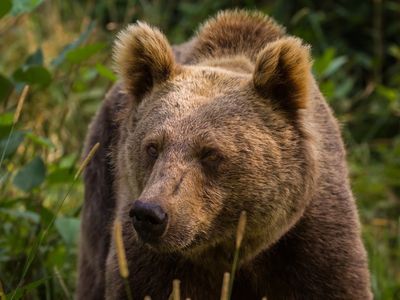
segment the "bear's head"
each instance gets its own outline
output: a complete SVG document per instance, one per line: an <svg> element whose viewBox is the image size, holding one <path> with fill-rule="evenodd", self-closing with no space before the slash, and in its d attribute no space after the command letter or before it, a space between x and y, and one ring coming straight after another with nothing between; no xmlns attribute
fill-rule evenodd
<svg viewBox="0 0 400 300"><path fill-rule="evenodd" d="M117 192L121 218L130 224L127 230L133 239L146 243L155 251L166 252L197 253L211 247L233 244L238 219L241 211L246 211L248 216L244 244L245 254L251 255L273 243L298 221L308 203L315 179L315 158L312 129L309 125L307 110L311 97L311 89L314 83L310 71L309 49L296 38L283 37L268 43L252 58L241 54L204 58L193 64L179 64L167 39L159 30L141 22L130 26L119 35L114 52L117 70L122 80L124 90L131 99L119 118L121 134L116 161Z"/></svg>

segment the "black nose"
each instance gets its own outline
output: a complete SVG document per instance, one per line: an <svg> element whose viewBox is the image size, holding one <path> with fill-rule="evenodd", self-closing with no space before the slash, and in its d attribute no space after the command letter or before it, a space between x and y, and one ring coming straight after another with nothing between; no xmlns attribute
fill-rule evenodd
<svg viewBox="0 0 400 300"><path fill-rule="evenodd" d="M150 241L155 239L161 236L164 232L166 228L168 216L164 211L159 205L140 201L141 200L136 200L129 214L132 219L133 226L142 240L146 241Z"/></svg>

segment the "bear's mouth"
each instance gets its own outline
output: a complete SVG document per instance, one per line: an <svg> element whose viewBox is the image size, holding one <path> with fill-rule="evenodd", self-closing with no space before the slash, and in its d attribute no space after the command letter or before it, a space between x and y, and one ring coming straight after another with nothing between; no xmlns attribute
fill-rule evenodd
<svg viewBox="0 0 400 300"><path fill-rule="evenodd" d="M209 241L200 235L196 235L192 238L189 233L182 235L182 230L180 236L177 236L169 234L168 227L162 236L156 237L150 234L139 234L132 225L132 229L135 233L136 239L136 243L142 246L145 246L148 250L159 253L178 253L182 254L187 253L199 253L210 245ZM175 228L170 231L176 230Z"/></svg>

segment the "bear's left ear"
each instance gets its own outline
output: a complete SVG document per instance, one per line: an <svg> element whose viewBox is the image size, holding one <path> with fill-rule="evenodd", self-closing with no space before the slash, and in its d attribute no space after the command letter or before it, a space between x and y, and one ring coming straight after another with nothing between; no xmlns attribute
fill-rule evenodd
<svg viewBox="0 0 400 300"><path fill-rule="evenodd" d="M118 34L114 49L114 58L116 70L123 82L125 89L136 98L139 102L144 94L151 91L155 84L159 84L171 78L178 69L175 60L172 49L166 37L157 28L151 27L145 23L141 22L129 26Z"/></svg>
<svg viewBox="0 0 400 300"><path fill-rule="evenodd" d="M271 100L276 102L286 109L295 110L305 108L308 102L311 83L311 62L310 58L309 47L303 45L299 38L287 37L278 40L267 45L257 56L253 78L254 87L261 96L271 98Z"/></svg>

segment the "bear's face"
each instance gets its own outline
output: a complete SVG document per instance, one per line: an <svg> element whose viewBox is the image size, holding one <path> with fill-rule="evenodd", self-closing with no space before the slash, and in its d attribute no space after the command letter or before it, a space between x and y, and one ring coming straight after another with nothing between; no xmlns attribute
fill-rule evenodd
<svg viewBox="0 0 400 300"><path fill-rule="evenodd" d="M160 32L140 23L121 34L116 51L117 63L128 93L136 100L126 112L122 122L123 138L119 145L117 169L120 193L119 198L124 216L131 214L136 224L143 223L142 212L151 210L150 222L160 223L160 215L165 223L161 230L145 232L150 226L131 226L131 232L157 251L171 251L190 252L224 243L232 245L239 215L244 210L248 215L245 244L251 245L251 253L256 252L258 247L264 247L273 242L298 220L306 205L312 184L313 164L309 135L304 125L300 110L304 105L304 84L299 86L289 80L269 78L276 75L266 74L265 68L275 68L278 77L286 74L284 56L278 57L276 62L271 62L271 53L275 48L267 49L261 54L254 65L242 57L233 59L236 68L219 68L217 63L191 66L181 66L175 63L170 47ZM277 98L284 98L285 103L280 103ZM304 80L310 79L305 72Z"/></svg>

